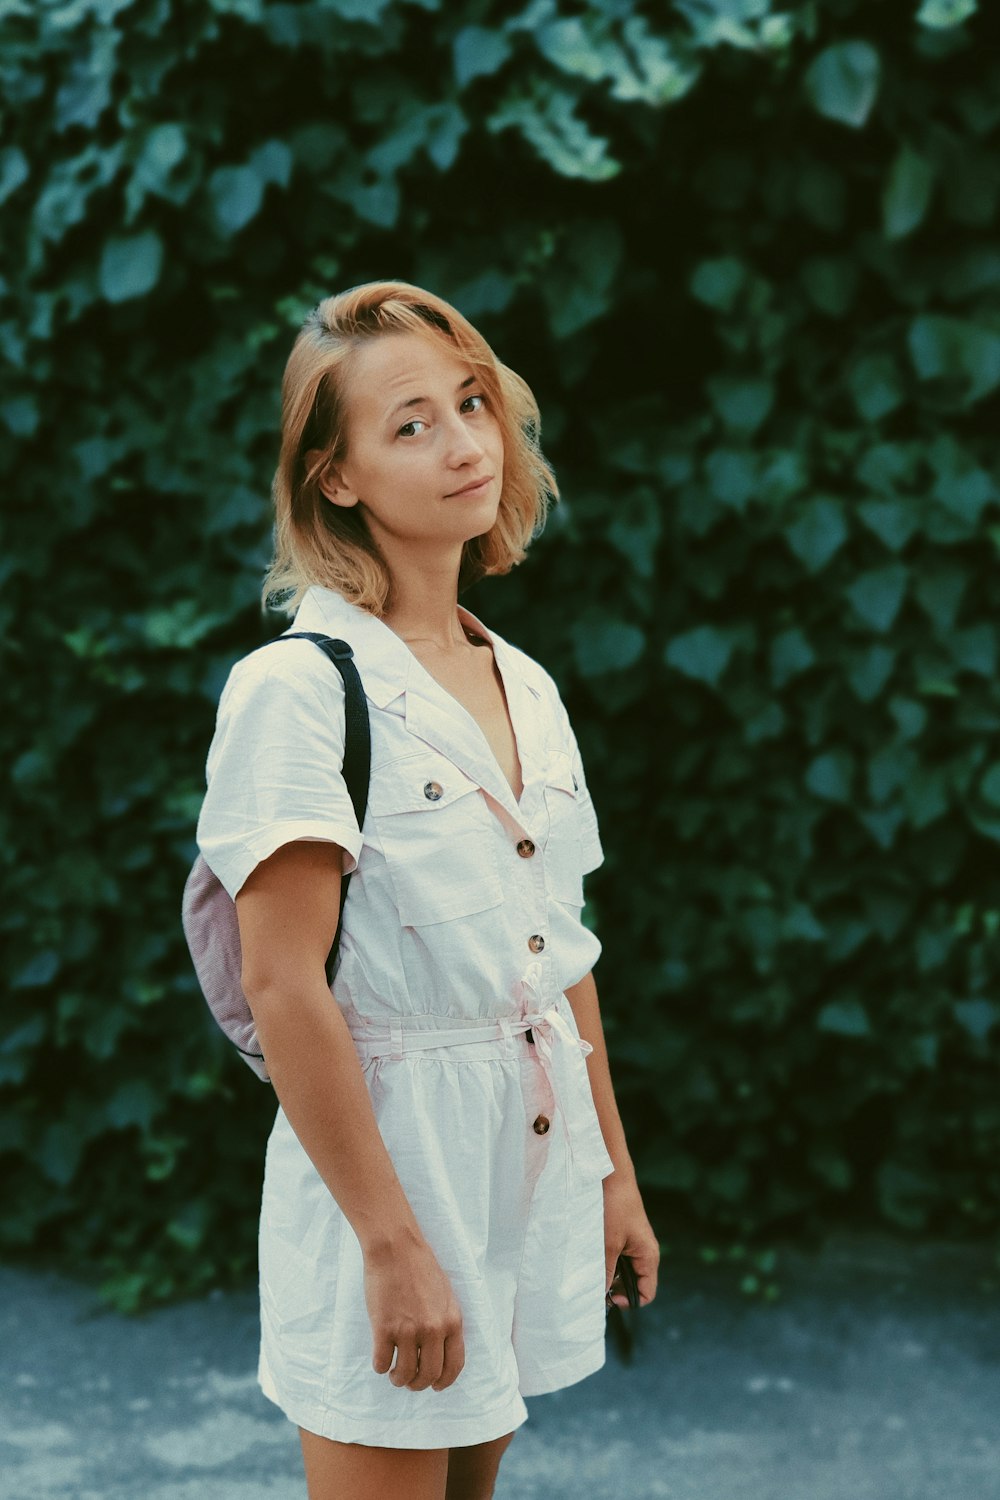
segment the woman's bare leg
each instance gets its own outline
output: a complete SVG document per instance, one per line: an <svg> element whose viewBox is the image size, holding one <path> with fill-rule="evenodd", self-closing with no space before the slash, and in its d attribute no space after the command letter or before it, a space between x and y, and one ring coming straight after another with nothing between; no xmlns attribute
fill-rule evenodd
<svg viewBox="0 0 1000 1500"><path fill-rule="evenodd" d="M449 1449L445 1500L491 1500L501 1458L514 1436L512 1432L492 1441Z"/></svg>
<svg viewBox="0 0 1000 1500"><path fill-rule="evenodd" d="M308 1500L445 1500L449 1449L399 1449L340 1442L311 1433L300 1427L299 1431L307 1482Z"/></svg>

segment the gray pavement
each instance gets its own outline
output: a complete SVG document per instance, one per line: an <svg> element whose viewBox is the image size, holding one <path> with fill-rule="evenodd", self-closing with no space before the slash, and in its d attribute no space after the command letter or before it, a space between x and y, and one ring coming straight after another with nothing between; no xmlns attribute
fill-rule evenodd
<svg viewBox="0 0 1000 1500"><path fill-rule="evenodd" d="M775 1275L783 1295L771 1305L741 1295L733 1269L665 1253L657 1299L638 1315L642 1342L633 1365L622 1365L610 1341L605 1369L572 1387L528 1401L529 1415L504 1458L495 1500L915 1500L1000 1500L1000 1264L988 1246L908 1244L877 1234L837 1236L816 1254L781 1248ZM0 1498L19 1500L306 1500L296 1430L256 1388L256 1295L219 1295L130 1319L98 1309L91 1292L65 1278L0 1266Z"/></svg>

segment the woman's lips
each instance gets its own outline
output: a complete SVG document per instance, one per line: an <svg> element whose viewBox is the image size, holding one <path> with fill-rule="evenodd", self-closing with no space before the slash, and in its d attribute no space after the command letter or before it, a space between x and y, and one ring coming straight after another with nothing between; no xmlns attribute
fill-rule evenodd
<svg viewBox="0 0 1000 1500"><path fill-rule="evenodd" d="M490 475L470 486L468 486L458 492L454 492L447 498L454 498L463 495L473 495L479 493L491 481L494 476Z"/></svg>

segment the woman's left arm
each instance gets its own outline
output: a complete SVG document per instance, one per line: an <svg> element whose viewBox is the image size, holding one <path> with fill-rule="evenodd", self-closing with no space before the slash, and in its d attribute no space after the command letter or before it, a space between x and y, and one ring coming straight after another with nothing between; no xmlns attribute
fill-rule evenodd
<svg viewBox="0 0 1000 1500"><path fill-rule="evenodd" d="M656 1293L660 1253L659 1242L645 1211L614 1094L595 980L592 972L565 991L574 1013L580 1035L593 1049L586 1059L594 1101L605 1144L615 1168L603 1181L605 1234L606 1292L610 1289L618 1255L625 1254L631 1260L638 1279L640 1299L643 1305L652 1301ZM628 1306L624 1293L614 1292L613 1301L620 1306Z"/></svg>

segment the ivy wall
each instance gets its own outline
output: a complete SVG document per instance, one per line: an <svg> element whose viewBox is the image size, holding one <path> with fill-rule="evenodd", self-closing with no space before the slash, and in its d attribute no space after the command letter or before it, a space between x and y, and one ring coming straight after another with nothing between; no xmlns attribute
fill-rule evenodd
<svg viewBox="0 0 1000 1500"><path fill-rule="evenodd" d="M9 792L0 811L4 996L0 1054L0 1249L96 1269L121 1307L252 1277L262 1152L275 1101L213 1034L188 961L179 915L218 694L231 662L286 623L259 618L282 369L301 317L322 295L372 278L403 277L451 298L535 389L563 497L524 565L462 599L556 675L579 733L607 853L585 912L605 943L597 974L620 1103L656 1227L742 1237L819 1232L847 1219L925 1233L995 1235L1000 1221L1000 751L997 394L1000 383L1000 63L995 22L971 0L700 0L441 4L432 0L1 0L0 22L0 457L6 477L0 539L1 737Z"/></svg>

